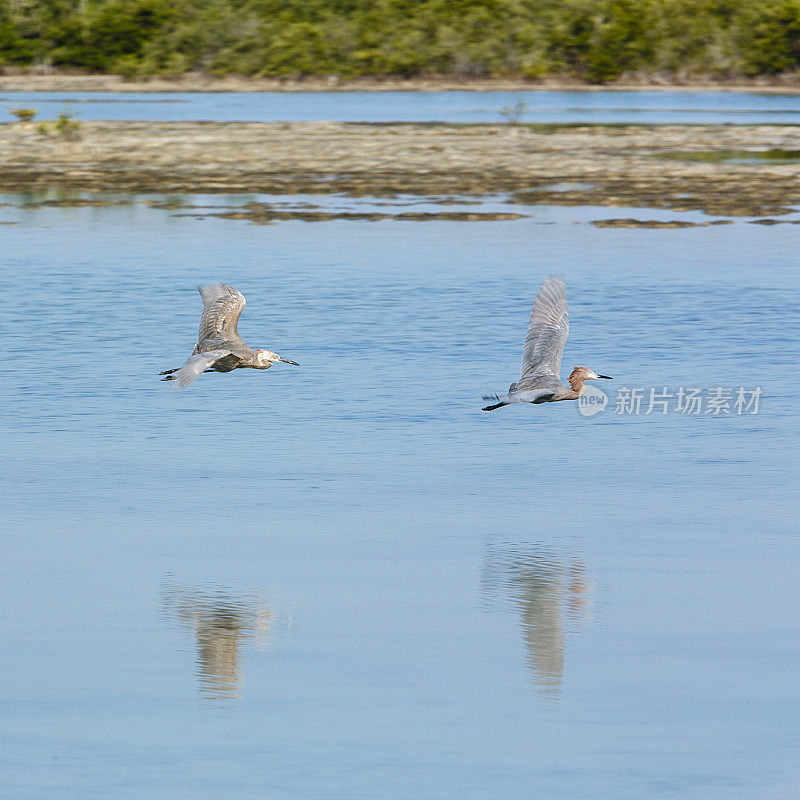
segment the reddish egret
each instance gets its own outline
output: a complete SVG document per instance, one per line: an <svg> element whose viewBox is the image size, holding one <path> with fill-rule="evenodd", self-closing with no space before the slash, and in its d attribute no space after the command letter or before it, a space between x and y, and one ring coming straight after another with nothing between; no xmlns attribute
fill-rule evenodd
<svg viewBox="0 0 800 800"><path fill-rule="evenodd" d="M249 348L238 334L237 323L246 302L244 296L233 287L223 284L211 284L198 287L204 306L199 325L198 340L190 358L182 367L162 372L165 381L176 380L179 388L185 389L204 371L229 372L238 368L268 369L276 361L297 365L294 361L288 360L268 350Z"/></svg>
<svg viewBox="0 0 800 800"><path fill-rule="evenodd" d="M507 395L483 397L498 401L481 409L485 411L493 411L506 405L517 403L529 403L536 404L566 400L576 400L585 393L584 380L611 379L610 376L600 375L586 367L575 367L569 377L569 387L561 383L560 372L563 350L569 329L566 293L564 282L560 277L552 276L545 280L534 303L524 344L520 379L511 384Z"/></svg>

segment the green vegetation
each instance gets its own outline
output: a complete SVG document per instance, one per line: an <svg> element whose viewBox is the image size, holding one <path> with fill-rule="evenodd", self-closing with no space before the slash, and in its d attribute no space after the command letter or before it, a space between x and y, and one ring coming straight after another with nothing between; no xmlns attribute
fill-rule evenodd
<svg viewBox="0 0 800 800"><path fill-rule="evenodd" d="M28 108L16 108L9 110L9 113L16 117L21 122L27 122L33 120L37 113L36 110Z"/></svg>
<svg viewBox="0 0 800 800"><path fill-rule="evenodd" d="M81 123L75 119L67 112L61 112L54 123L53 126L57 134L63 138L71 141L75 141L81 138Z"/></svg>
<svg viewBox="0 0 800 800"><path fill-rule="evenodd" d="M776 163L792 163L800 161L800 150L793 150L774 148L766 150L728 150L674 151L660 154L660 157L676 160L709 162L714 163L762 163L766 161Z"/></svg>
<svg viewBox="0 0 800 800"><path fill-rule="evenodd" d="M36 127L37 134L44 136L49 136L55 134L68 141L77 141L82 138L81 123L71 115L69 111L62 110L55 121L42 121Z"/></svg>
<svg viewBox="0 0 800 800"><path fill-rule="evenodd" d="M764 75L800 71L800 0L201 0L0 0L0 66L70 68L131 76L178 75L194 69L216 75L237 74L259 76L338 75L344 77L389 75L508 76L539 77L560 72L601 84L629 73L725 76Z"/></svg>

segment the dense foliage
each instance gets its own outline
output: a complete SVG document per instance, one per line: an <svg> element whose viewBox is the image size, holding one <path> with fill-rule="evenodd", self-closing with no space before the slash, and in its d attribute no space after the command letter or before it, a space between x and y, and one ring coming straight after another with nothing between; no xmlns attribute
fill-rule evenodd
<svg viewBox="0 0 800 800"><path fill-rule="evenodd" d="M339 75L343 77L378 75L540 76L564 72L602 83L632 72L733 76L770 74L800 70L800 0L0 0L0 64L21 66L42 65L130 75L175 75L196 69L219 75L234 73L260 76Z"/></svg>

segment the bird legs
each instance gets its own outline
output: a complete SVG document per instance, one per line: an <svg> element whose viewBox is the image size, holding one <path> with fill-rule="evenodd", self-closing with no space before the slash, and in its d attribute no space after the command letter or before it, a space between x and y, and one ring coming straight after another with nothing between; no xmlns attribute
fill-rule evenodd
<svg viewBox="0 0 800 800"><path fill-rule="evenodd" d="M499 401L494 404L483 408L482 411L492 411L509 404L499 400L499 395L489 395L482 398L485 400L492 400Z"/></svg>

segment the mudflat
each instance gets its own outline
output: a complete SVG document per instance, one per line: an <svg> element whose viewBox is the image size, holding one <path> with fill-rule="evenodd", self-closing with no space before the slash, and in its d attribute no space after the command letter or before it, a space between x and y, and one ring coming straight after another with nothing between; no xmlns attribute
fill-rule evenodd
<svg viewBox="0 0 800 800"><path fill-rule="evenodd" d="M630 125L424 124L412 123L366 124L340 123L82 122L65 136L52 129L45 134L37 122L13 122L0 125L0 189L8 191L60 189L164 193L238 193L388 195L407 194L428 196L506 194L511 203L655 207L733 216L782 215L800 205L800 126L782 125Z"/></svg>

